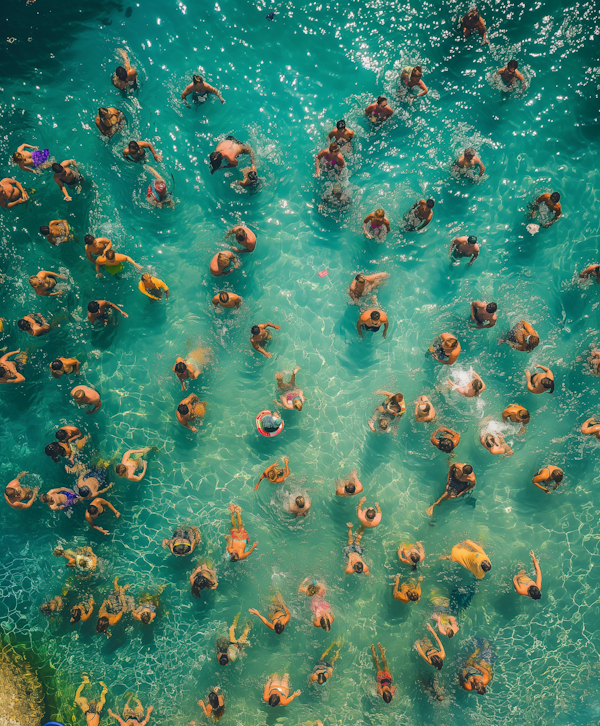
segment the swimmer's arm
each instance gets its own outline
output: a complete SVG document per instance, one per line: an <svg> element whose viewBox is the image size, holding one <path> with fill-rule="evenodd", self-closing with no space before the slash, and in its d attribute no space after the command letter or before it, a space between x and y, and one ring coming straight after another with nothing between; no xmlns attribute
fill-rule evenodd
<svg viewBox="0 0 600 726"><path fill-rule="evenodd" d="M479 33L482 38L482 45L485 44L489 44L489 40L487 38L486 28L485 23L481 17L479 18L478 31Z"/></svg>
<svg viewBox="0 0 600 726"><path fill-rule="evenodd" d="M121 717L117 714L116 714L110 709L108 709L108 714L113 718L117 720L120 726L127 726L128 722L123 721Z"/></svg>
<svg viewBox="0 0 600 726"><path fill-rule="evenodd" d="M223 104L225 102L222 96L218 90L212 86L208 84L204 83L205 87L206 88L208 93L216 95Z"/></svg>
<svg viewBox="0 0 600 726"><path fill-rule="evenodd" d="M515 74L517 78L521 83L522 90L523 90L527 87L526 81L524 77L519 71L515 71Z"/></svg>
<svg viewBox="0 0 600 726"><path fill-rule="evenodd" d="M428 216L421 224L417 229L423 229L431 222L433 215L433 213L431 209Z"/></svg>
<svg viewBox="0 0 600 726"><path fill-rule="evenodd" d="M124 67L127 71L131 70L130 62L128 56L127 52L124 49L118 48L117 51L121 56L123 60Z"/></svg>
<svg viewBox="0 0 600 726"><path fill-rule="evenodd" d="M479 250L476 250L471 258L471 259L468 264L469 266L472 265L479 255ZM481 174L480 175L481 177Z"/></svg>
<svg viewBox="0 0 600 726"><path fill-rule="evenodd" d="M277 330L280 330L280 325L273 324L269 322L264 324L264 328L269 327L271 327Z"/></svg>
<svg viewBox="0 0 600 726"><path fill-rule="evenodd" d="M531 554L536 573L536 584L537 588L541 590L542 580L542 575L541 570L539 566L539 562L532 551Z"/></svg>
<svg viewBox="0 0 600 726"><path fill-rule="evenodd" d="M389 326L389 322L386 318L386 320L384 323L384 327L383 338L386 338Z"/></svg>
<svg viewBox="0 0 600 726"><path fill-rule="evenodd" d="M155 161L160 162L162 161L162 156L156 153L156 152L153 146L150 142L146 142L142 141L138 143L141 148L148 148L152 154L155 160ZM124 152L124 157L125 155L125 150Z"/></svg>
<svg viewBox="0 0 600 726"><path fill-rule="evenodd" d="M147 711L146 718L138 725L141 726L146 726L150 718L150 716L153 710L153 706L149 706Z"/></svg>
<svg viewBox="0 0 600 726"><path fill-rule="evenodd" d="M89 512L86 511L85 518L89 525L94 529L106 535L110 534L109 533L108 531L94 524ZM99 614L99 618L102 614L102 608L100 613Z"/></svg>
<svg viewBox="0 0 600 726"><path fill-rule="evenodd" d="M16 205L26 202L29 198L22 185L16 180L11 180L17 187L21 192L21 198L13 202L9 202L7 205L7 208L10 208Z"/></svg>
<svg viewBox="0 0 600 726"><path fill-rule="evenodd" d="M392 397L394 394L391 393L386 391L378 390L372 395L385 395L389 397Z"/></svg>
<svg viewBox="0 0 600 726"><path fill-rule="evenodd" d="M421 93L417 94L414 98L418 98L423 96L427 94L428 92L428 88L425 83L421 80L422 81L419 81L418 85L423 89Z"/></svg>
<svg viewBox="0 0 600 726"><path fill-rule="evenodd" d="M545 481L548 477L547 475L545 476L540 473L539 473L532 479L532 483L537 487L541 489L547 493L549 493L549 489L543 486L538 482ZM541 470L544 471L548 471L546 470Z"/></svg>
<svg viewBox="0 0 600 726"><path fill-rule="evenodd" d="M116 517L119 518L120 514L114 507L110 502L104 499L101 498L96 500L97 501L103 506L107 506L108 508L112 510Z"/></svg>
<svg viewBox="0 0 600 726"><path fill-rule="evenodd" d="M124 255L124 260L132 264L140 271L142 270L142 266L137 263L131 258L128 256Z"/></svg>
<svg viewBox="0 0 600 726"><path fill-rule="evenodd" d="M446 654L442 643L437 635L434 630L428 622L427 627L430 631L438 644L440 657L444 659Z"/></svg>
<svg viewBox="0 0 600 726"><path fill-rule="evenodd" d="M258 612L259 611L253 608L249 609L249 613L253 614L259 617L259 618L266 626L272 630L274 630L274 625Z"/></svg>
<svg viewBox="0 0 600 726"><path fill-rule="evenodd" d="M451 254L454 247L456 243L456 239L453 239L450 245L449 250L449 254Z"/></svg>
<svg viewBox="0 0 600 726"><path fill-rule="evenodd" d="M187 103L186 97L192 93L193 85L194 84L189 84L181 94L181 98Z"/></svg>
<svg viewBox="0 0 600 726"><path fill-rule="evenodd" d="M284 697L282 694L280 700L281 705L286 705L292 702L295 698L301 694L301 690L296 690L292 695L288 697Z"/></svg>
<svg viewBox="0 0 600 726"><path fill-rule="evenodd" d="M82 609L83 611L81 616L81 620L84 621L88 620L92 614L94 609L94 601L93 597L90 597L88 604L89 609L86 612L85 607L82 603Z"/></svg>
<svg viewBox="0 0 600 726"><path fill-rule="evenodd" d="M210 717L210 716L212 712L212 708L209 703L208 709L210 710L207 710L207 708L202 700L200 700L199 702L198 700L198 705L202 708L203 712L206 717Z"/></svg>
<svg viewBox="0 0 600 726"><path fill-rule="evenodd" d="M473 159L473 164L478 164L480 168L479 175L480 178L485 172L485 166L481 161L479 157L475 157L474 161Z"/></svg>
<svg viewBox="0 0 600 726"><path fill-rule="evenodd" d="M260 344L254 341L251 341L252 347L258 352L262 354L266 357L268 358L272 357L272 354L264 350L260 345Z"/></svg>
<svg viewBox="0 0 600 726"><path fill-rule="evenodd" d="M481 546L469 539L465 539L464 543L470 546L477 552L480 554L485 555L485 552Z"/></svg>
<svg viewBox="0 0 600 726"><path fill-rule="evenodd" d="M392 230L391 229L389 221L387 218L384 218L383 222L387 229L388 233Z"/></svg>

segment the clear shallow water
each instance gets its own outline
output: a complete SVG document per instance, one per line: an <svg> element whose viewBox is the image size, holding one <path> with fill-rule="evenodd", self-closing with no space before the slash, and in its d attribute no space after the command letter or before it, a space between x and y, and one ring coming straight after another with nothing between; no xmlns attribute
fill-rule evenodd
<svg viewBox="0 0 600 726"><path fill-rule="evenodd" d="M146 443L161 447L141 485L119 482L109 497L123 517L106 521L111 537L90 532L79 507L69 519L38 504L25 513L2 508L1 624L16 640L34 645L56 670L57 717L72 722L71 702L82 671L107 681L113 711L129 690L155 706L153 723L178 725L203 718L195 702L219 683L227 696L226 721L239 724L321 718L324 723L423 723L591 723L599 720L596 690L600 642L597 595L598 537L596 442L579 435L580 422L596 412L597 380L586 372L584 358L597 337L597 287L577 283L576 272L597 259L597 59L598 9L592 4L481 5L492 47L456 37L455 21L467 8L451 2L393 7L380 3L278 5L223 3L214 6L147 3L126 18L125 6L108 5L100 14L75 3L65 26L63 5L38 3L9 10L2 53L2 173L37 189L31 204L0 215L4 346L31 348L26 385L2 388L4 480L27 468L47 490L71 481L42 451L58 425L71 421L88 431L104 460ZM166 583L161 616L149 630L127 619L108 641L94 633L92 621L78 627L43 619L38 605L60 591L68 573L51 551L57 544L92 545L102 559L101 574L78 591L101 600L116 575L137 594ZM443 422L462 432L458 460L473 463L479 481L472 497L425 516L425 508L443 492L447 459L428 444L429 430L406 415L397 438L373 435L366 426L379 388L403 391L410 415L417 395L429 394ZM437 559L465 536L482 542L494 565L460 619L441 677L448 698L438 704L422 683L432 672L411 647L431 614L431 599L473 582L469 572ZM64 216L82 239L88 231L104 236L171 285L170 302L153 305L138 293L136 273L97 280L81 244L53 248L36 232L39 225ZM358 137L347 180L353 203L346 213L324 216L317 209L327 182L313 180L314 156L342 115ZM343 577L346 521L355 520L356 501L333 498L334 479L356 466L369 501L383 505L383 524L364 538L371 578ZM261 609L278 585L294 617L281 638L254 623L245 657L231 668L218 668L213 645L240 610ZM208 276L208 265L231 225L244 221L259 235L257 249L222 286L245 297L240 312L215 316L209 299L222 287ZM69 205L50 180L14 171L8 156L22 141L47 146L58 159L75 157L91 185ZM204 425L196 437L177 425L173 411L183 396L171 371L175 356L201 346L211 348L213 364L192 388L209 405ZM356 337L357 309L345 295L353 274L384 270L392 275L378 299L392 321L388 339ZM446 391L447 372L424 354L434 335L454 331L464 348L458 365L479 371L488 386L480 402L458 401ZM273 400L275 372L296 365L307 402L302 414L287 413L285 434L272 442L257 439L253 417ZM249 195L232 186L237 174L209 174L206 159L218 139L229 133L250 141L258 153L261 190ZM149 176L119 156L130 137L149 139L165 157L161 170L174 176L176 209L150 210L143 201ZM533 421L509 460L492 459L478 444L478 423L515 401L528 407ZM461 691L455 679L471 636L489 638L498 655L493 685L483 699ZM426 546L422 601L410 608L392 600L400 541L418 539ZM77 411L67 395L73 383L51 380L47 366L58 353L86 360L82 378L102 392L103 408L92 417ZM293 474L284 489L306 489L314 500L309 518L294 523L283 513L280 491L265 482L252 489L264 467L287 453ZM309 603L295 594L299 581L312 572L325 578L336 619L331 634L312 628ZM246 562L234 566L222 558L231 500L243 506L247 529L260 546ZM562 194L564 218L533 238L525 231L527 202L553 188ZM389 707L376 697L369 645L379 639L386 647L399 694ZM81 311L95 297L121 304L131 317L106 333L91 332ZM159 546L177 522L198 524L204 541L192 558L175 559ZM303 695L287 708L272 711L260 701L265 678L286 670ZM476 145L488 170L480 185L455 181L447 173L456 152L466 144ZM123 98L110 84L115 48L125 45L142 80L139 95ZM541 560L544 599L536 604L513 594L512 576L528 564L531 547ZM408 109L394 96L400 68L419 62L431 94ZM70 294L59 300L35 298L26 277L41 268L70 273ZM177 96L198 67L228 100L185 109ZM542 343L530 357L497 345L497 338L522 316L541 334ZM423 234L400 233L401 217L422 193L435 197L434 220ZM515 54L530 85L525 94L503 95L488 78ZM333 679L319 689L306 680L326 645L340 635L345 641ZM216 562L220 589L201 601L191 599L188 577L195 561ZM456 233L478 233L483 251L473 267L449 264L446 250ZM498 300L501 320L493 331L468 331L468 303L474 298ZM128 130L109 141L99 137L93 119L99 105L117 105L127 116ZM15 320L35 310L63 319L50 336L24 340ZM269 361L254 354L247 341L250 324L269 320L280 324ZM524 367L548 364L556 376L555 396L534 396L525 390ZM363 240L360 221L378 206L384 206L393 228L384 244ZM544 462L565 468L564 490L547 497L530 482ZM382 90L397 112L383 128L371 130L361 111ZM264 17L274 7L279 11L273 24Z"/></svg>

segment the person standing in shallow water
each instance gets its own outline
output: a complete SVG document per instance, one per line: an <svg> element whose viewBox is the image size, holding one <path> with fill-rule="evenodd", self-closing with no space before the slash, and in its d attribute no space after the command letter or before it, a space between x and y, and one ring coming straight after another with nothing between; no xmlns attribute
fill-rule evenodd
<svg viewBox="0 0 600 726"><path fill-rule="evenodd" d="M220 92L216 88L205 82L203 77L200 75L193 75L192 81L184 90L181 95L181 97L189 108L187 96L191 95L194 102L198 103L200 98L204 100L213 93L224 105L225 101Z"/></svg>
<svg viewBox="0 0 600 726"><path fill-rule="evenodd" d="M532 480L533 484L547 493L551 493L549 487L556 490L563 480L564 476L563 470L558 467L552 465L548 465L539 470Z"/></svg>
<svg viewBox="0 0 600 726"><path fill-rule="evenodd" d="M529 370L526 369L527 388L531 393L540 394L547 392L554 393L554 376L551 370L543 365L538 364L534 367L540 368L542 372L535 373L532 375Z"/></svg>
<svg viewBox="0 0 600 726"><path fill-rule="evenodd" d="M497 304L494 302L487 303L477 300L471 302L471 318L476 324L474 327L478 329L491 328L497 323Z"/></svg>
<svg viewBox="0 0 600 726"><path fill-rule="evenodd" d="M386 313L377 309L369 309L361 314L357 322L357 330L360 337L364 339L363 329L372 332L378 332L383 324L384 327L383 332L383 338L387 338L387 333L389 326L389 322Z"/></svg>
<svg viewBox="0 0 600 726"><path fill-rule="evenodd" d="M514 59L509 61L505 67L497 70L496 75L500 76L507 89L512 90L513 86L518 79L521 84L521 90L524 91L527 86L526 82L522 74L517 70L518 66L518 62Z"/></svg>
<svg viewBox="0 0 600 726"><path fill-rule="evenodd" d="M540 217L540 222L542 227L548 227L554 224L562 214L560 199L560 195L557 191L552 193L545 193L539 196L532 205L532 210L530 214L530 218L534 218L537 212ZM548 218L550 213L554 215L552 218Z"/></svg>
<svg viewBox="0 0 600 726"><path fill-rule="evenodd" d="M370 104L365 110L365 114L372 123L379 124L393 115L394 111L388 105L387 98L384 96L379 96L376 101Z"/></svg>
<svg viewBox="0 0 600 726"><path fill-rule="evenodd" d="M461 20L462 31L465 38L470 36L475 30L482 38L481 45L488 44L489 46L489 41L487 38L486 26L477 9L472 7Z"/></svg>
<svg viewBox="0 0 600 726"><path fill-rule="evenodd" d="M255 325L251 327L251 336L250 341L253 348L258 352L268 358L272 358L272 354L263 349L261 344L272 339L272 334L266 329L270 327L276 330L280 330L280 326L269 322L268 323Z"/></svg>
<svg viewBox="0 0 600 726"><path fill-rule="evenodd" d="M536 579L535 583L526 573L525 570L521 570L513 579L513 584L517 593L520 595L528 597L532 599L537 600L541 598L541 594L542 574L539 566L539 562L536 558L533 549L530 553L536 574Z"/></svg>

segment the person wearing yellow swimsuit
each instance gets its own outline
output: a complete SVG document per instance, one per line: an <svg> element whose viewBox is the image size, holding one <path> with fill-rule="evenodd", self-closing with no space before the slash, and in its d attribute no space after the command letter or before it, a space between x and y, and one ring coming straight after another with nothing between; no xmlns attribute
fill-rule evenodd
<svg viewBox="0 0 600 726"><path fill-rule="evenodd" d="M152 276L144 272L138 285L139 290L145 295L154 300L161 300L164 289L166 300L169 296L169 287L161 280Z"/></svg>

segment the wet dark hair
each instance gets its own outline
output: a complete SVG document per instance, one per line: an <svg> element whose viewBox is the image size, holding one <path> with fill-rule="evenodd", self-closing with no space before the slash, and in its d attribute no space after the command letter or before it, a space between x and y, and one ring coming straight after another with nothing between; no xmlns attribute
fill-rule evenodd
<svg viewBox="0 0 600 726"><path fill-rule="evenodd" d="M43 613L47 614L53 612L49 603L43 603L40 607L40 611Z"/></svg>
<svg viewBox="0 0 600 726"><path fill-rule="evenodd" d="M454 630L451 629L453 628L446 628L446 634L448 638L452 638L455 634Z"/></svg>
<svg viewBox="0 0 600 726"><path fill-rule="evenodd" d="M470 157L476 156L476 150L471 147L465 148L464 155L472 156Z"/></svg>
<svg viewBox="0 0 600 726"><path fill-rule="evenodd" d="M193 79L192 79L194 83L202 83L203 81L203 77L199 75L195 74L197 75L193 75Z"/></svg>
<svg viewBox="0 0 600 726"><path fill-rule="evenodd" d="M41 234L46 235L46 236L50 234L50 230L49 226L47 226L43 225L45 226L40 226L39 231Z"/></svg>
<svg viewBox="0 0 600 726"><path fill-rule="evenodd" d="M220 167L223 157L221 152L215 151L210 154L209 158L211 166L211 174Z"/></svg>
<svg viewBox="0 0 600 726"><path fill-rule="evenodd" d="M98 110L99 115L104 116L108 114L108 108L104 107L100 107Z"/></svg>
<svg viewBox="0 0 600 726"><path fill-rule="evenodd" d="M477 242L477 237L475 236L468 236L467 240L468 244L476 244Z"/></svg>
<svg viewBox="0 0 600 726"><path fill-rule="evenodd" d="M253 335L257 335L261 333L260 328L258 325L252 326L251 331L251 332Z"/></svg>
<svg viewBox="0 0 600 726"><path fill-rule="evenodd" d="M115 74L119 80L127 80L127 73L126 69L122 66L118 66L115 71Z"/></svg>
<svg viewBox="0 0 600 726"><path fill-rule="evenodd" d="M464 474L469 475L472 473L473 473L473 468L471 465L467 464L463 467L463 470L462 470Z"/></svg>
<svg viewBox="0 0 600 726"><path fill-rule="evenodd" d="M317 593L319 589L317 585L313 582L307 588L307 592L309 596L313 596Z"/></svg>
<svg viewBox="0 0 600 726"><path fill-rule="evenodd" d="M173 545L172 550L175 555L179 555L179 556L183 555L188 554L188 547L192 546L183 543L178 543L180 544Z"/></svg>
<svg viewBox="0 0 600 726"><path fill-rule="evenodd" d="M3 366L0 366L0 377L4 377L7 371Z"/></svg>
<svg viewBox="0 0 600 726"><path fill-rule="evenodd" d="M364 570L364 566L362 562L358 561L353 564L353 570L357 573L362 573Z"/></svg>
<svg viewBox="0 0 600 726"><path fill-rule="evenodd" d="M447 438L443 438L439 440L437 447L440 450L446 453L450 453L455 448L453 442Z"/></svg>
<svg viewBox="0 0 600 726"><path fill-rule="evenodd" d="M530 419L530 414L528 410L523 408L524 409L520 409L517 413L517 416L520 420L525 421L526 419Z"/></svg>
<svg viewBox="0 0 600 726"><path fill-rule="evenodd" d="M388 688L384 688L383 691L382 697L385 703L390 703L392 699L393 696L391 690Z"/></svg>
<svg viewBox="0 0 600 726"><path fill-rule="evenodd" d="M112 260L114 259L116 254L114 250L112 249L110 249L106 251L104 255L106 258L107 259ZM158 182L159 181L155 182L158 183Z"/></svg>
<svg viewBox="0 0 600 726"><path fill-rule="evenodd" d="M407 593L407 598L413 602L417 602L419 599L419 593L415 590L409 590Z"/></svg>
<svg viewBox="0 0 600 726"><path fill-rule="evenodd" d="M179 404L177 408L177 411L182 415L187 415L189 412L189 407L185 404Z"/></svg>
<svg viewBox="0 0 600 726"><path fill-rule="evenodd" d="M376 517L377 512L376 511L372 506L365 511L365 515L367 519L372 520Z"/></svg>
<svg viewBox="0 0 600 726"><path fill-rule="evenodd" d="M63 173L64 169L61 164L60 164L56 162L52 164L51 168L54 173L58 174Z"/></svg>
<svg viewBox="0 0 600 726"><path fill-rule="evenodd" d="M375 310L371 312L370 317L373 320L379 320L381 316L381 314L379 311Z"/></svg>
<svg viewBox="0 0 600 726"><path fill-rule="evenodd" d="M68 438L68 434L65 430L61 428L61 429L57 430L55 434L55 438L59 441L63 441L67 439Z"/></svg>
<svg viewBox="0 0 600 726"><path fill-rule="evenodd" d="M475 685L475 689L478 694L483 695L486 693L486 689L485 685L482 684L484 683L477 682Z"/></svg>
<svg viewBox="0 0 600 726"><path fill-rule="evenodd" d="M220 302L225 303L229 301L229 294L226 292L220 292L219 294L219 298Z"/></svg>
<svg viewBox="0 0 600 726"><path fill-rule="evenodd" d="M435 203L433 199L428 199L426 202L426 206L431 209L435 206Z"/></svg>
<svg viewBox="0 0 600 726"><path fill-rule="evenodd" d="M219 656L218 663L219 661L220 665L225 666L229 663L229 658L227 654L222 652Z"/></svg>
<svg viewBox="0 0 600 726"><path fill-rule="evenodd" d="M359 282L360 283L365 283L366 281L365 275L360 273L355 276L355 281Z"/></svg>
<svg viewBox="0 0 600 726"><path fill-rule="evenodd" d="M541 592L537 586L536 585L532 585L530 586L529 586L527 591L530 597L535 600L541 599Z"/></svg>
<svg viewBox="0 0 600 726"><path fill-rule="evenodd" d="M336 129L341 130L346 128L346 123L344 119L337 121L336 125Z"/></svg>
<svg viewBox="0 0 600 726"><path fill-rule="evenodd" d="M243 241L247 239L247 234L244 228L240 227L239 227L235 233L235 236L238 241Z"/></svg>
<svg viewBox="0 0 600 726"><path fill-rule="evenodd" d="M387 103L387 98L384 96L379 96L377 99L377 103L379 104L386 100Z"/></svg>
<svg viewBox="0 0 600 726"><path fill-rule="evenodd" d="M95 238L94 236L90 234L86 234L84 238L84 241L86 245L93 244L94 240L95 242Z"/></svg>
<svg viewBox="0 0 600 726"><path fill-rule="evenodd" d="M507 65L508 68L517 69L518 67L518 62L515 60L513 59L509 61Z"/></svg>
<svg viewBox="0 0 600 726"><path fill-rule="evenodd" d="M322 684L326 682L327 678L325 673L323 672L319 672L317 675L317 682L320 684Z"/></svg>
<svg viewBox="0 0 600 726"><path fill-rule="evenodd" d="M219 707L219 700L218 696L216 692L212 691L208 696L208 700L210 705L215 709Z"/></svg>
<svg viewBox="0 0 600 726"><path fill-rule="evenodd" d="M526 342L526 349L529 350L533 350L539 344L540 340L538 336L533 334L529 336L529 341Z"/></svg>
<svg viewBox="0 0 600 726"><path fill-rule="evenodd" d="M433 655L430 659L431 665L433 665L436 669L441 670L443 666L443 659L438 655Z"/></svg>
<svg viewBox="0 0 600 726"><path fill-rule="evenodd" d="M96 301L90 301L87 306L88 312L92 313L96 313L99 311L100 307L99 303Z"/></svg>
<svg viewBox="0 0 600 726"><path fill-rule="evenodd" d="M93 504L91 504L87 507L87 511L91 516L98 514L99 511L97 506Z"/></svg>
<svg viewBox="0 0 600 726"><path fill-rule="evenodd" d="M474 390L476 391L480 391L483 387L483 383L479 379L475 379L472 384Z"/></svg>
<svg viewBox="0 0 600 726"><path fill-rule="evenodd" d="M344 488L346 492L350 494L354 494L356 490L356 485L352 482L346 482L346 483Z"/></svg>
<svg viewBox="0 0 600 726"><path fill-rule="evenodd" d="M295 503L300 509L304 508L306 503L304 497L300 495L295 498Z"/></svg>
<svg viewBox="0 0 600 726"><path fill-rule="evenodd" d="M541 385L552 393L554 392L554 381L551 379L546 377L540 380L541 384Z"/></svg>
<svg viewBox="0 0 600 726"><path fill-rule="evenodd" d="M31 325L30 322L25 319L20 319L17 323L18 327L23 331L27 331L31 329Z"/></svg>
<svg viewBox="0 0 600 726"><path fill-rule="evenodd" d="M109 620L107 616L102 616L97 620L96 631L98 633L106 633L108 629L109 624Z"/></svg>
<svg viewBox="0 0 600 726"><path fill-rule="evenodd" d="M258 176L256 171L249 171L247 175L247 179L253 182L259 181L258 180Z"/></svg>
<svg viewBox="0 0 600 726"><path fill-rule="evenodd" d="M192 586L192 594L196 597L201 597L201 591L204 589L210 589L214 583L210 580L203 574L200 573L195 576Z"/></svg>
<svg viewBox="0 0 600 726"><path fill-rule="evenodd" d="M331 621L327 618L323 616L322 616L319 621L320 626L323 630L328 631L330 631L331 627Z"/></svg>
<svg viewBox="0 0 600 726"><path fill-rule="evenodd" d="M142 623L146 625L150 623L151 621L151 614L146 610L140 615L140 619Z"/></svg>
<svg viewBox="0 0 600 726"><path fill-rule="evenodd" d="M82 610L78 607L73 607L70 611L71 618L71 622L75 623L80 621L82 614Z"/></svg>
<svg viewBox="0 0 600 726"><path fill-rule="evenodd" d="M491 314L496 312L498 307L496 303L495 302L491 302L486 305L486 312L490 313Z"/></svg>
<svg viewBox="0 0 600 726"><path fill-rule="evenodd" d="M552 472L551 478L554 482L559 483L563 480L564 476L563 470L557 469Z"/></svg>
<svg viewBox="0 0 600 726"><path fill-rule="evenodd" d="M268 702L271 707L273 707L277 706L280 702L280 696L277 694L272 693L269 697Z"/></svg>
<svg viewBox="0 0 600 726"><path fill-rule="evenodd" d="M134 140L131 140L128 145L128 148L132 148L135 150L139 150L140 147L139 146L138 142Z"/></svg>
<svg viewBox="0 0 600 726"><path fill-rule="evenodd" d="M416 563L420 562L421 558L420 554L416 552L412 552L410 556L410 558L414 564L418 564Z"/></svg>
<svg viewBox="0 0 600 726"><path fill-rule="evenodd" d="M81 486L83 487L79 487L78 492L79 490L79 495L84 498L86 498L90 495L91 491L90 487L86 485Z"/></svg>
<svg viewBox="0 0 600 726"><path fill-rule="evenodd" d="M284 631L285 627L285 625L279 621L275 623L274 628L275 633L280 634Z"/></svg>
<svg viewBox="0 0 600 726"><path fill-rule="evenodd" d="M485 572L487 572L491 571L491 564L489 561L485 560L484 560L481 565L481 569Z"/></svg>
<svg viewBox="0 0 600 726"><path fill-rule="evenodd" d="M175 364L174 368L177 373L182 373L186 371L187 367L185 363L183 362L179 362Z"/></svg>
<svg viewBox="0 0 600 726"><path fill-rule="evenodd" d="M230 552L230 561L237 561L239 560L239 556L236 552L232 552L231 554Z"/></svg>
<svg viewBox="0 0 600 726"><path fill-rule="evenodd" d="M560 201L560 194L557 192L553 192L552 194L551 192L550 199L551 201L556 204L557 203Z"/></svg>
<svg viewBox="0 0 600 726"><path fill-rule="evenodd" d="M46 446L44 451L46 455L51 457L54 462L58 462L61 455L64 455L64 451L58 442L52 442Z"/></svg>
<svg viewBox="0 0 600 726"><path fill-rule="evenodd" d="M53 371L54 370L62 370L64 367L62 361L59 359L55 359L57 360L52 361L50 365Z"/></svg>

